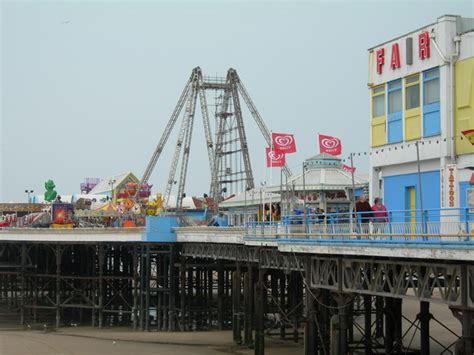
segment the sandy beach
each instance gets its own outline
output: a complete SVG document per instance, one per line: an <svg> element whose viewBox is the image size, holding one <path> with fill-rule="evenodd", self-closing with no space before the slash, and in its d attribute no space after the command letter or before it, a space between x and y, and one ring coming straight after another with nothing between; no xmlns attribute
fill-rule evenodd
<svg viewBox="0 0 474 355"><path fill-rule="evenodd" d="M45 331L38 327L26 329L11 322L7 324L0 324L0 355L91 355L164 354L173 353L173 355L203 354L253 354L253 349L236 345L232 341L232 331L171 332L150 332L132 331L128 328L99 329L85 326L73 327L63 327L56 331L48 326ZM289 340L283 341L275 337L266 337L266 354L282 355L299 354L303 353L303 340L296 344ZM439 304L431 304L431 311L434 317L444 323L446 327L458 334L460 333L460 325L445 305ZM457 337L432 320L431 336L438 341L446 345L455 341ZM411 301L406 301L403 306L404 316L408 319L414 320L418 311L418 303ZM413 327L404 338L404 345L412 344L416 349L419 345L419 332L413 336ZM431 345L432 354L441 353L442 347L432 340ZM405 319L403 323L404 333L411 326ZM354 331L355 338L361 337L359 333ZM360 319L357 323L362 323L364 319Z"/></svg>

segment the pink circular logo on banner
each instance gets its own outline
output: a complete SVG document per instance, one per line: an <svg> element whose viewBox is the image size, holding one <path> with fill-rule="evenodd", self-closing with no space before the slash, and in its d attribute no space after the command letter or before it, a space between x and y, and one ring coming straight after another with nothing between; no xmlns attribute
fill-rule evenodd
<svg viewBox="0 0 474 355"><path fill-rule="evenodd" d="M321 140L321 144L324 148L329 149L334 149L338 148L340 144L340 140L338 138L334 138L325 138Z"/></svg>
<svg viewBox="0 0 474 355"><path fill-rule="evenodd" d="M283 158L284 155L280 153L281 154L276 154L275 152L270 150L268 153L268 157L273 161L277 161Z"/></svg>
<svg viewBox="0 0 474 355"><path fill-rule="evenodd" d="M293 137L291 136L279 136L275 138L275 143L281 147L285 147L290 146L293 142Z"/></svg>

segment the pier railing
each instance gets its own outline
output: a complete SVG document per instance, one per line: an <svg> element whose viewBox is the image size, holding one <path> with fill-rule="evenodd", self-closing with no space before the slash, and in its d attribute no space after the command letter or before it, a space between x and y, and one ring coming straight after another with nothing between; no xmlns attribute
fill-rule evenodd
<svg viewBox="0 0 474 355"><path fill-rule="evenodd" d="M474 210L465 209L406 210L389 211L382 213L365 212L349 213L307 214L283 216L280 221L248 223L246 227L246 238L265 238L284 239L288 241L295 240L338 242L361 242L365 241L403 243L474 243Z"/></svg>

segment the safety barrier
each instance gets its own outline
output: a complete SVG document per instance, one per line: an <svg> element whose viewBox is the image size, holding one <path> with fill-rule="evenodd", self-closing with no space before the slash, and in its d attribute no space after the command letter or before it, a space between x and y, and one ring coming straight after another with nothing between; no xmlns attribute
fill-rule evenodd
<svg viewBox="0 0 474 355"><path fill-rule="evenodd" d="M417 243L474 243L474 211L469 209L433 209L431 210L406 210L388 211L384 213L363 212L351 213L306 214L283 216L280 221L270 221L248 223L246 227L246 238L272 238L290 240L315 240L342 242L360 242L365 240L389 242Z"/></svg>

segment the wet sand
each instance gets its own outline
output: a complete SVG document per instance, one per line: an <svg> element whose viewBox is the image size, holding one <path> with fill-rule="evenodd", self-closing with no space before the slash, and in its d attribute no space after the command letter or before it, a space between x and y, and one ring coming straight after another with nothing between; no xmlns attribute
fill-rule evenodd
<svg viewBox="0 0 474 355"><path fill-rule="evenodd" d="M198 355L233 354L249 355L254 353L253 349L233 344L231 331L183 332L134 332L127 328L100 329L88 327L64 327L57 331L52 330L25 330L16 324L0 324L0 355L135 355L162 354L183 355L194 354ZM266 354L279 355L302 354L303 349L302 339L298 345L289 340L284 341L271 337L266 337ZM440 320L451 330L460 335L460 322L454 318L446 305L432 303L430 309L434 317ZM456 340L456 336L452 335L449 331L432 321L431 326L431 335L437 340L444 344L450 344ZM403 305L404 316L414 321L419 310L419 303L411 301L405 301ZM405 346L412 342L412 347L419 348L419 331L413 338L413 329L407 333L404 339ZM441 353L442 349L435 341L431 341L431 350L433 354ZM409 328L410 324L405 319L403 323L404 333ZM360 334L355 330L355 338L359 338ZM359 324L363 323L363 317L357 320Z"/></svg>
<svg viewBox="0 0 474 355"><path fill-rule="evenodd" d="M69 328L55 332L48 332L32 330L6 330L0 331L0 355L102 355L123 355L134 354L138 355L159 354L185 355L192 354L201 355L234 354L249 355L255 352L251 349L241 346L237 346L232 343L232 331L194 332L181 333L173 332L135 332L125 329L100 330L87 327L79 327L77 328ZM302 353L302 344L294 344L271 339L267 339L267 354L285 355Z"/></svg>

